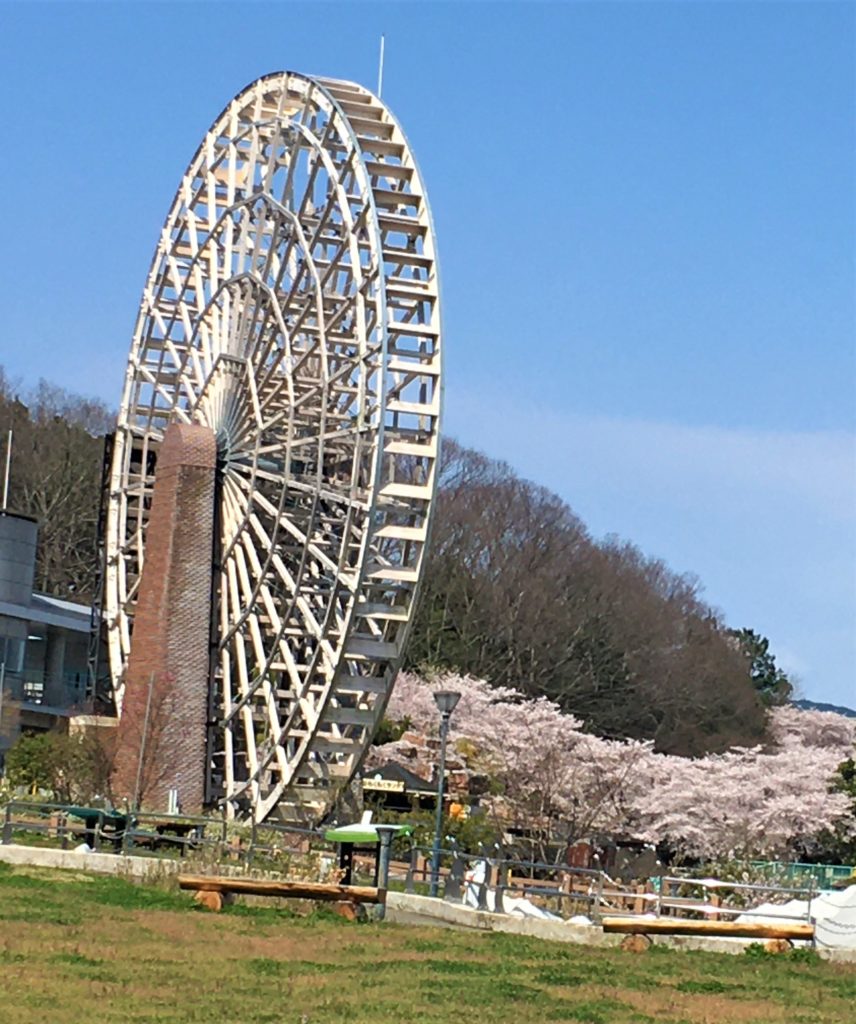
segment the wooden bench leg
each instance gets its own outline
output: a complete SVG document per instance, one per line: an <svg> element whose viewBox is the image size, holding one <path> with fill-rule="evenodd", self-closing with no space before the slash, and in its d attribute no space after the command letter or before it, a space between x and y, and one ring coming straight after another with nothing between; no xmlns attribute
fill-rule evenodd
<svg viewBox="0 0 856 1024"><path fill-rule="evenodd" d="M223 897L220 892L199 890L195 894L195 902L200 905L211 911L218 912L222 909L223 903Z"/></svg>
<svg viewBox="0 0 856 1024"><path fill-rule="evenodd" d="M354 921L358 920L358 909L355 903L348 901L338 901L327 904L334 913L349 921Z"/></svg>

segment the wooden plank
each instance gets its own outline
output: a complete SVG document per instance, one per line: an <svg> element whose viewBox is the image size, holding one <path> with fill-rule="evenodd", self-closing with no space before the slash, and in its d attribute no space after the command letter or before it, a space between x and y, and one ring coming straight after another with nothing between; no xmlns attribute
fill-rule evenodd
<svg viewBox="0 0 856 1024"><path fill-rule="evenodd" d="M385 903L385 890L370 886L355 886L299 881L275 881L217 876L202 876L178 875L180 889L211 892L247 894L283 898L290 898L361 903Z"/></svg>
<svg viewBox="0 0 856 1024"><path fill-rule="evenodd" d="M655 935L726 936L765 939L798 939L811 940L814 936L814 926L808 923L797 922L767 923L744 923L709 920L694 920L673 918L641 919L618 917L604 917L602 923L604 932L613 933Z"/></svg>

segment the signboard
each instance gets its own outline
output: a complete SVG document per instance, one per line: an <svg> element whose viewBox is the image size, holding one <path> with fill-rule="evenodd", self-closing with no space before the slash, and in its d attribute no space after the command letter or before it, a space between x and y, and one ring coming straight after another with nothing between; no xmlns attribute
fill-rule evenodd
<svg viewBox="0 0 856 1024"><path fill-rule="evenodd" d="M382 791L403 793L405 789L404 781L398 780L376 779L364 778L362 784L364 790Z"/></svg>

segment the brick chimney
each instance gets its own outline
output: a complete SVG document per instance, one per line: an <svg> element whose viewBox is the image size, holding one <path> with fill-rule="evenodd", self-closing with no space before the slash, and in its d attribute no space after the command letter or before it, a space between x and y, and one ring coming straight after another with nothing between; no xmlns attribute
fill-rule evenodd
<svg viewBox="0 0 856 1024"><path fill-rule="evenodd" d="M210 608L214 535L215 484L217 452L214 432L205 426L176 424L168 426L158 456L150 515L147 528L145 556L136 608L122 714L119 725L113 783L115 797L153 809L167 809L169 789L177 788L182 809L189 813L201 812L204 800L209 674Z"/></svg>

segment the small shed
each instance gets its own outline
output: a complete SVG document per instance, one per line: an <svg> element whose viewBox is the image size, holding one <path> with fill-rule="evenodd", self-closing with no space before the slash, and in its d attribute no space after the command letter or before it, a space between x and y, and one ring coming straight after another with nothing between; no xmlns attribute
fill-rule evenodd
<svg viewBox="0 0 856 1024"><path fill-rule="evenodd" d="M566 848L565 861L568 866L582 868L599 868L614 878L624 881L652 877L662 872L662 866L652 845L633 836L617 834L596 834L576 841Z"/></svg>
<svg viewBox="0 0 856 1024"><path fill-rule="evenodd" d="M362 786L364 798L369 800L378 807L386 810L406 812L412 809L423 810L434 810L436 806L436 786L418 776L399 764L392 762L388 762L381 767L365 771L362 778Z"/></svg>

